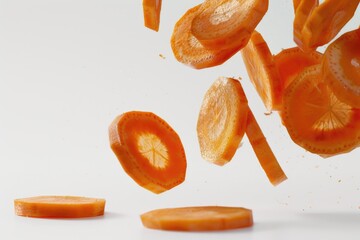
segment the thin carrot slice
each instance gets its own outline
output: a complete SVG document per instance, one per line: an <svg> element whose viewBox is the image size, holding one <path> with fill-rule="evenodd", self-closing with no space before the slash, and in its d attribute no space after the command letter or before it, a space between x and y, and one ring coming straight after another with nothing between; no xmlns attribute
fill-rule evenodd
<svg viewBox="0 0 360 240"><path fill-rule="evenodd" d="M302 0L293 0L293 5L294 11L295 13Z"/></svg>
<svg viewBox="0 0 360 240"><path fill-rule="evenodd" d="M246 126L246 121L248 109L247 100L243 90L239 81L234 79L222 77L215 81L207 91L204 97L200 111L197 124L197 133L202 157L208 161L218 165L223 165L229 162L234 155L244 135Z"/></svg>
<svg viewBox="0 0 360 240"><path fill-rule="evenodd" d="M295 78L295 77L307 67L310 66L320 64L322 59L322 54L317 51L306 52L302 51L299 47L290 48L284 49L279 53L274 56L275 65L279 74L279 78L281 83L281 89L285 89Z"/></svg>
<svg viewBox="0 0 360 240"><path fill-rule="evenodd" d="M360 108L360 28L355 30L345 33L328 46L324 54L323 71L324 78L336 96L342 101L353 107Z"/></svg>
<svg viewBox="0 0 360 240"><path fill-rule="evenodd" d="M15 214L19 216L31 217L38 218L75 218L94 217L104 215L105 201L104 199L73 196L37 196L35 197L26 198L18 199L14 200Z"/></svg>
<svg viewBox="0 0 360 240"><path fill-rule="evenodd" d="M303 45L304 45L303 49L315 49L318 47L328 43L336 36L343 27L353 16L356 10L360 0L327 0L322 3L316 8L314 10L307 20L302 32Z"/></svg>
<svg viewBox="0 0 360 240"><path fill-rule="evenodd" d="M253 149L258 159L260 164L267 176L270 182L275 186L279 184L287 179L287 177L276 158L267 141L251 110L249 109L247 120L246 134Z"/></svg>
<svg viewBox="0 0 360 240"><path fill-rule="evenodd" d="M254 31L250 40L246 47L242 49L242 57L244 62L250 79L266 107L270 111L275 110L279 110L281 106L281 85L277 71L274 63L273 56L267 44L260 33L256 31Z"/></svg>
<svg viewBox="0 0 360 240"><path fill-rule="evenodd" d="M174 187L178 185L184 181L186 172L186 158L184 149L181 141L178 135L171 127L168 123L153 113L149 112L131 111L122 114L114 119L109 128L109 135L111 147L126 173L137 183L144 188L158 194Z"/></svg>
<svg viewBox="0 0 360 240"><path fill-rule="evenodd" d="M329 157L334 155L351 151L360 144L360 110L352 107L340 101L330 89L324 81L320 64L306 68L285 90L283 101L284 102L283 109L281 116L284 124L290 136L295 143L307 150L325 157Z"/></svg>
<svg viewBox="0 0 360 240"><path fill-rule="evenodd" d="M222 50L216 49L211 50L204 47L193 35L190 30L193 19L196 15L200 5L197 5L186 12L178 21L175 25L171 39L171 45L173 53L175 57L179 62L197 69L207 68L212 67L223 64L226 61L239 51L239 48L230 48Z"/></svg>
<svg viewBox="0 0 360 240"><path fill-rule="evenodd" d="M162 2L162 0L143 0L143 9L144 23L145 27L146 27L157 32L159 29L160 21L160 17Z"/></svg>
<svg viewBox="0 0 360 240"><path fill-rule="evenodd" d="M313 11L319 4L319 0L302 0L298 2L300 3L299 4L296 9L295 14L293 25L293 30L294 42L302 49L304 49L302 31L307 20Z"/></svg>
<svg viewBox="0 0 360 240"><path fill-rule="evenodd" d="M267 11L268 9L268 0L206 0L199 9L192 22L191 30L194 35L206 48L217 49L240 48L244 47L250 38L252 33Z"/></svg>
<svg viewBox="0 0 360 240"><path fill-rule="evenodd" d="M168 208L153 210L141 215L141 221L145 227L153 229L177 231L218 231L250 227L253 225L253 218L252 211L249 209L238 207L212 206L199 206L195 207Z"/></svg>

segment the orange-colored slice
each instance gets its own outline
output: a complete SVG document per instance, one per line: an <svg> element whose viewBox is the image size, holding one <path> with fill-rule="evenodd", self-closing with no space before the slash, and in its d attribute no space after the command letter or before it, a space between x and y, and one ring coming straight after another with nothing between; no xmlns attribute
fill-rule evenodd
<svg viewBox="0 0 360 240"><path fill-rule="evenodd" d="M253 149L258 159L260 164L267 176L270 182L275 186L279 184L287 179L287 177L276 158L267 141L251 110L249 109L247 120L246 134Z"/></svg>
<svg viewBox="0 0 360 240"><path fill-rule="evenodd" d="M294 12L295 14L296 10L300 4L302 0L293 0L293 3Z"/></svg>
<svg viewBox="0 0 360 240"><path fill-rule="evenodd" d="M248 107L246 97L239 81L234 79L222 77L215 81L207 91L204 97L198 118L197 127L197 133L202 157L208 161L219 165L223 165L229 162L234 155L243 137L245 132Z"/></svg>
<svg viewBox="0 0 360 240"><path fill-rule="evenodd" d="M162 2L162 0L143 0L143 8L144 24L146 27L157 32L159 29L160 21L160 17Z"/></svg>
<svg viewBox="0 0 360 240"><path fill-rule="evenodd" d="M323 71L324 78L336 96L342 101L353 107L360 108L360 28L355 30L345 33L328 46L324 54Z"/></svg>
<svg viewBox="0 0 360 240"><path fill-rule="evenodd" d="M350 151L359 145L360 141L360 110L340 101L324 82L321 69L321 65L316 65L307 68L285 89L283 103L282 120L290 136L295 143L309 151L326 157Z"/></svg>
<svg viewBox="0 0 360 240"><path fill-rule="evenodd" d="M38 197L23 198L14 200L15 214L19 216L31 217L38 218L75 218L94 217L104 215L105 201L104 199L73 196L36 196Z"/></svg>
<svg viewBox="0 0 360 240"><path fill-rule="evenodd" d="M111 124L109 128L109 135L111 147L126 173L136 182L141 186L155 193L160 193L170 189L178 185L184 181L186 170L186 158L182 142L177 134L168 123L153 113L149 112L132 111L124 113L116 118Z"/></svg>
<svg viewBox="0 0 360 240"><path fill-rule="evenodd" d="M211 50L206 48L195 38L191 32L191 24L193 19L196 15L200 5L198 5L188 10L178 21L175 25L171 39L171 45L173 53L175 57L179 62L197 69L207 68L212 67L223 64L226 61L239 51L238 47L234 48L230 48L222 50L216 49Z"/></svg>
<svg viewBox="0 0 360 240"><path fill-rule="evenodd" d="M215 49L241 48L244 47L250 38L252 33L267 11L268 7L268 0L206 0L199 9L192 22L191 30L194 35L202 44L208 48Z"/></svg>
<svg viewBox="0 0 360 240"><path fill-rule="evenodd" d="M275 110L279 110L281 106L281 84L279 78L278 73L275 66L273 56L267 44L260 33L256 31L254 31L249 42L242 50L242 57L246 67L249 77L257 92L261 98L268 111Z"/></svg>
<svg viewBox="0 0 360 240"><path fill-rule="evenodd" d="M190 207L172 208L156 209L141 215L141 221L145 227L153 229L179 231L219 231L232 229L245 228L253 225L253 218L252 211L249 209L238 207L210 206L200 206L196 207Z"/></svg>

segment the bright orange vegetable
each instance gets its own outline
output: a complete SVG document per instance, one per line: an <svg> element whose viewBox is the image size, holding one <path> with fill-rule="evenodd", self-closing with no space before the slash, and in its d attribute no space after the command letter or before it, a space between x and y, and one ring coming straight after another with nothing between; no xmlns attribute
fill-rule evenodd
<svg viewBox="0 0 360 240"><path fill-rule="evenodd" d="M186 158L184 149L181 141L178 135L171 127L168 123L153 113L149 112L132 111L124 113L116 118L111 124L109 128L109 135L111 147L126 173L136 182L141 186L155 193L160 193L170 189L178 185L184 181L186 172Z"/></svg>
<svg viewBox="0 0 360 240"><path fill-rule="evenodd" d="M248 109L247 100L239 81L234 79L221 77L213 83L204 96L197 123L197 133L202 157L208 161L219 165L223 165L229 162L234 155L245 133L246 123Z"/></svg>
<svg viewBox="0 0 360 240"><path fill-rule="evenodd" d="M204 2L197 12L197 13L192 22L191 30L194 36L205 46L212 49L222 49L235 48L239 49L245 46L250 38L252 33L267 11L268 7L268 0L205 0Z"/></svg>
<svg viewBox="0 0 360 240"><path fill-rule="evenodd" d="M160 21L160 17L162 2L162 0L143 0L143 8L144 24L146 27L157 32L159 29Z"/></svg>
<svg viewBox="0 0 360 240"><path fill-rule="evenodd" d="M104 199L93 198L73 196L36 196L38 197L23 198L14 200L15 214L21 216L39 218L77 218L92 217L104 215L105 201Z"/></svg>
<svg viewBox="0 0 360 240"><path fill-rule="evenodd" d="M239 51L238 47L234 48L230 48L222 50L216 49L211 50L206 48L195 38L191 32L191 24L193 19L196 15L200 5L198 5L188 10L178 21L175 25L171 39L171 45L173 53L176 59L180 62L187 65L197 69L212 67L220 65L226 61Z"/></svg>
<svg viewBox="0 0 360 240"><path fill-rule="evenodd" d="M296 12L296 10L300 4L302 0L293 0L293 4L294 12Z"/></svg>
<svg viewBox="0 0 360 240"><path fill-rule="evenodd" d="M340 101L330 89L324 80L321 69L321 65L316 65L307 68L285 89L283 101L283 110L281 114L283 122L290 136L294 142L308 151L327 157L342 153L348 152L360 145L360 110Z"/></svg>
<svg viewBox="0 0 360 240"><path fill-rule="evenodd" d="M250 79L262 100L268 111L275 110L279 110L281 107L281 84L279 78L278 73L275 66L273 56L267 44L260 33L256 31L254 31L249 42L248 43L245 48L242 49L242 56Z"/></svg>
<svg viewBox="0 0 360 240"><path fill-rule="evenodd" d="M253 225L253 218L252 211L246 208L217 206L200 206L196 207L168 208L154 210L141 215L141 220L144 226L148 228L163 230L182 231L217 231L250 227Z"/></svg>
<svg viewBox="0 0 360 240"><path fill-rule="evenodd" d="M267 176L270 182L275 186L279 184L287 179L286 175L279 164L264 135L253 114L249 108L247 119L247 123L246 134L253 149L258 159L260 164Z"/></svg>
<svg viewBox="0 0 360 240"><path fill-rule="evenodd" d="M353 107L360 108L360 27L358 29L345 33L328 46L324 54L323 67L323 72L324 78L327 83L339 100L343 101Z"/></svg>

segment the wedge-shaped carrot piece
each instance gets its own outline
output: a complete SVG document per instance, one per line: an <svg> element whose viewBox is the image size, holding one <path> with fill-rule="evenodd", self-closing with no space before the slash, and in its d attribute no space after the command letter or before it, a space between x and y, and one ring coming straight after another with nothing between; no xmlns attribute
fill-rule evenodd
<svg viewBox="0 0 360 240"><path fill-rule="evenodd" d="M268 0L205 0L201 7L199 9L192 23L191 30L195 37L205 46L212 49L217 49L240 48L244 47L250 38L252 33L267 11L268 9Z"/></svg>
<svg viewBox="0 0 360 240"><path fill-rule="evenodd" d="M253 149L258 159L260 164L267 176L270 182L275 186L279 184L287 179L287 177L276 158L267 141L251 110L249 109L247 120L246 134Z"/></svg>
<svg viewBox="0 0 360 240"><path fill-rule="evenodd" d="M212 206L199 206L195 207L168 208L153 210L141 215L141 221L145 227L153 229L179 231L217 231L250 227L253 225L253 218L252 211L249 209L238 207Z"/></svg>
<svg viewBox="0 0 360 240"><path fill-rule="evenodd" d="M141 186L155 193L160 193L170 189L178 185L184 181L187 167L185 152L181 141L177 133L171 127L168 123L153 113L149 112L132 111L124 113L116 118L111 124L109 128L109 135L111 147L126 173L137 183Z"/></svg>
<svg viewBox="0 0 360 240"><path fill-rule="evenodd" d="M318 47L328 43L336 36L343 27L353 16L359 4L359 0L326 0L317 7L308 18L302 32L303 45L303 49L315 49Z"/></svg>
<svg viewBox="0 0 360 240"><path fill-rule="evenodd" d="M208 161L219 165L223 165L229 162L234 155L245 133L246 123L248 109L247 100L239 81L234 79L222 77L215 81L207 91L204 97L198 118L197 127L197 133L202 157Z"/></svg>
<svg viewBox="0 0 360 240"><path fill-rule="evenodd" d="M212 67L223 64L226 61L239 51L238 47L234 48L230 48L222 50L216 49L211 50L206 48L195 38L191 32L191 24L193 19L196 15L200 5L197 5L186 12L178 21L175 25L174 28L171 39L171 45L173 53L175 57L179 62L197 69Z"/></svg>
<svg viewBox="0 0 360 240"><path fill-rule="evenodd" d="M162 2L162 0L143 0L143 8L144 24L146 27L157 32L159 29L160 21L160 17Z"/></svg>
<svg viewBox="0 0 360 240"><path fill-rule="evenodd" d="M340 101L330 89L324 81L321 69L321 65L316 65L307 68L285 89L283 101L283 110L281 114L283 122L290 136L294 142L308 151L327 157L337 154L349 152L360 144L360 110Z"/></svg>
<svg viewBox="0 0 360 240"><path fill-rule="evenodd" d="M21 216L39 218L75 218L94 217L104 215L105 201L104 199L74 196L37 196L33 197L18 199L14 200L15 214Z"/></svg>
<svg viewBox="0 0 360 240"><path fill-rule="evenodd" d="M325 51L323 65L323 72L324 78L336 96L342 101L356 108L360 108L360 28L355 30L345 33L329 45Z"/></svg>
<svg viewBox="0 0 360 240"><path fill-rule="evenodd" d="M258 31L254 31L249 42L248 43L245 48L242 49L242 57L244 62L250 79L256 90L263 102L266 107L268 111L275 110L279 110L281 106L281 85L276 67L275 66L273 56L266 42Z"/></svg>

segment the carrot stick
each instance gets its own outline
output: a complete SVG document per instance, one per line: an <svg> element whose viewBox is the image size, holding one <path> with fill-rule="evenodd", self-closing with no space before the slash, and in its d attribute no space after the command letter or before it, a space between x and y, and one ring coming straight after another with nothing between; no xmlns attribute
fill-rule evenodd
<svg viewBox="0 0 360 240"><path fill-rule="evenodd" d="M162 2L162 0L143 0L143 9L144 23L145 27L146 27L157 32L159 29L160 21L160 17Z"/></svg>

